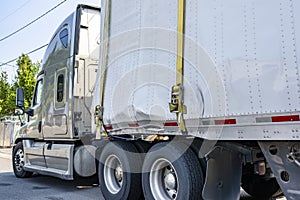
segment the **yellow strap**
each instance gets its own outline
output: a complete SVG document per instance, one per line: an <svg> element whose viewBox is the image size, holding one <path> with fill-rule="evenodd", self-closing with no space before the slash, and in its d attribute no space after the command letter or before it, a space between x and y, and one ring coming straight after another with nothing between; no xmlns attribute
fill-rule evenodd
<svg viewBox="0 0 300 200"><path fill-rule="evenodd" d="M184 70L184 58L183 60L184 54L184 33L185 9L185 0L178 0L178 24L177 43L177 54L176 73L176 83L177 85L182 87L183 88L183 84L184 78L183 80ZM183 116L184 112L183 111L184 104L183 106L183 90L182 91L179 98L180 100L179 105L179 109L180 111L176 114L177 116L177 120L178 120L180 124L180 128L182 132L186 132L186 128L185 123Z"/></svg>
<svg viewBox="0 0 300 200"><path fill-rule="evenodd" d="M100 106L103 107L104 99L104 95L106 80L106 70L108 62L107 61L107 55L108 37L108 29L110 17L110 0L106 0L105 16L104 23L103 37L102 48L102 53L101 72L101 80L100 87L101 91L100 96Z"/></svg>
<svg viewBox="0 0 300 200"><path fill-rule="evenodd" d="M177 72L176 79L176 85L183 84L183 57L184 39L184 20L185 0L178 0L178 21L177 46L177 64L176 68Z"/></svg>

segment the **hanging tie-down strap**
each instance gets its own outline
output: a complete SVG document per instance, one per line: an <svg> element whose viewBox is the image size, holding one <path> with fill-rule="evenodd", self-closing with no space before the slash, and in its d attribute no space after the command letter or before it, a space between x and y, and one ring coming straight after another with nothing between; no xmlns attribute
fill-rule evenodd
<svg viewBox="0 0 300 200"><path fill-rule="evenodd" d="M171 102L170 104L169 102L170 112L176 113L177 121L179 125L180 129L183 133L186 132L186 128L185 123L183 116L183 114L186 114L187 110L185 104L184 106L183 85L184 77L183 79L184 71L184 36L185 30L184 26L185 18L185 0L178 0L178 19L177 40L177 52L176 73L176 85L172 87Z"/></svg>
<svg viewBox="0 0 300 200"><path fill-rule="evenodd" d="M105 136L109 136L104 125L103 118L104 106L104 97L106 81L107 75L106 77L108 61L108 56L107 51L108 53L109 37L110 33L109 29L110 23L111 0L106 0L105 13L104 23L103 32L102 51L101 64L100 88L100 104L96 106L95 111L95 123L97 127L96 132L96 138L100 138L101 136L101 127L103 127L103 132Z"/></svg>

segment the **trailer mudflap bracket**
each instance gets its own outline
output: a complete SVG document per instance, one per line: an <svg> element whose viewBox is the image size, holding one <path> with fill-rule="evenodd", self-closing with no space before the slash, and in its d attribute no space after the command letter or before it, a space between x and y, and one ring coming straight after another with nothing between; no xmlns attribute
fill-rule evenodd
<svg viewBox="0 0 300 200"><path fill-rule="evenodd" d="M242 158L241 153L237 151L233 151L223 147L217 146L207 155L207 167L206 178L204 187L203 192L203 198L213 200L238 200L240 196L240 187L242 171Z"/></svg>
<svg viewBox="0 0 300 200"><path fill-rule="evenodd" d="M286 198L290 200L296 199L300 199L300 161L300 142L285 142L278 141L274 142L259 142L259 144L265 157L275 176Z"/></svg>

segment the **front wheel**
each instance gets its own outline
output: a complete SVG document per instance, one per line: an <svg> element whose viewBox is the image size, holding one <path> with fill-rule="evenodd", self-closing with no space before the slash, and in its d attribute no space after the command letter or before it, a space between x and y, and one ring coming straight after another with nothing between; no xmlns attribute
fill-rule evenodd
<svg viewBox="0 0 300 200"><path fill-rule="evenodd" d="M23 178L30 177L32 174L32 172L25 171L24 169L24 165L25 161L24 156L23 143L19 141L13 149L12 156L12 161L13 169L15 176L19 178Z"/></svg>
<svg viewBox="0 0 300 200"><path fill-rule="evenodd" d="M166 200L181 199L202 199L202 193L204 177L202 171L199 161L193 152L189 149L187 145L179 143L174 144L172 143L160 143L153 146L145 157L143 168L142 182L145 199L162 199Z"/></svg>
<svg viewBox="0 0 300 200"><path fill-rule="evenodd" d="M140 173L142 164L140 155L137 150L135 146L131 143L123 141L117 141L113 142L106 144L102 151L100 156L98 173L99 175L99 182L102 193L105 199L124 200L122 199L138 200L142 194L141 183L141 177Z"/></svg>

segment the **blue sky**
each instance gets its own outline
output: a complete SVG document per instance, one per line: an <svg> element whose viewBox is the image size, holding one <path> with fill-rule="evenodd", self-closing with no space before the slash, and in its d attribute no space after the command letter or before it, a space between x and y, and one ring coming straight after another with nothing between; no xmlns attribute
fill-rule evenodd
<svg viewBox="0 0 300 200"><path fill-rule="evenodd" d="M26 53L48 43L53 33L59 25L64 19L66 17L76 9L77 4L86 4L100 7L100 0L67 0L66 2L42 18L28 27L14 35L0 42L0 64L18 57L23 53ZM64 0L6 0L1 2L0 13L0 39L8 35L34 20ZM16 62L13 62L8 65L0 67L0 71L7 71L9 75L10 80L14 78L16 69ZM42 60L45 48L41 50L29 55L33 62Z"/></svg>

